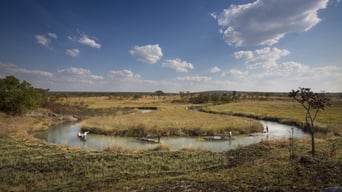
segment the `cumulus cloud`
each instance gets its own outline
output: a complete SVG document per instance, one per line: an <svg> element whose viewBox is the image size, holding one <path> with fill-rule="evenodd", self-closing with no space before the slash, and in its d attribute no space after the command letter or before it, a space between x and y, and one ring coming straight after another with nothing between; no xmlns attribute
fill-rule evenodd
<svg viewBox="0 0 342 192"><path fill-rule="evenodd" d="M305 65L297 62L292 61L288 62L285 62L280 65L280 68L284 75L285 74L302 73L306 73L306 72L310 71L310 67L306 65Z"/></svg>
<svg viewBox="0 0 342 192"><path fill-rule="evenodd" d="M248 75L248 71L243 71L236 69L231 69L227 71L222 74L224 76L230 76L240 78L246 78Z"/></svg>
<svg viewBox="0 0 342 192"><path fill-rule="evenodd" d="M80 43L84 45L85 45L95 48L101 48L101 44L97 43L94 39L92 39L85 34L82 34L79 40L77 41Z"/></svg>
<svg viewBox="0 0 342 192"><path fill-rule="evenodd" d="M211 77L203 76L186 76L182 77L178 77L175 79L182 81L193 81L197 82L210 81L211 79Z"/></svg>
<svg viewBox="0 0 342 192"><path fill-rule="evenodd" d="M249 67L252 67L261 66L264 68L270 68L278 66L277 62L279 59L290 54L290 51L289 51L285 49L282 49L266 47L265 48L259 49L252 51L239 51L234 53L234 57L237 59L243 59L247 65L248 63Z"/></svg>
<svg viewBox="0 0 342 192"><path fill-rule="evenodd" d="M186 61L182 61L181 59L177 58L175 59L171 59L165 60L162 64L163 67L166 67L174 70L178 72L188 72L189 69L193 69L194 67L195 66L191 63Z"/></svg>
<svg viewBox="0 0 342 192"><path fill-rule="evenodd" d="M341 0L330 0L329 3L330 5L337 6L341 3Z"/></svg>
<svg viewBox="0 0 342 192"><path fill-rule="evenodd" d="M125 69L123 70L113 70L109 71L109 76L113 79L135 79L140 78L140 75L138 74L136 74L129 70Z"/></svg>
<svg viewBox="0 0 342 192"><path fill-rule="evenodd" d="M56 40L57 38L57 34L49 32L50 33L48 33L45 35L41 35L39 34L34 36L36 40L37 43L42 45L47 48L50 48L50 44L52 40Z"/></svg>
<svg viewBox="0 0 342 192"><path fill-rule="evenodd" d="M57 39L57 34L49 32L47 35L48 36L51 38L56 39Z"/></svg>
<svg viewBox="0 0 342 192"><path fill-rule="evenodd" d="M275 44L288 33L293 32L304 32L309 30L320 22L321 19L318 16L318 11L327 7L328 0L300 0L302 1L294 0L256 0L255 2L239 5L230 5L230 7L224 10L219 14L212 13L211 16L217 20L224 39L228 44L236 46L265 45L271 45Z"/></svg>
<svg viewBox="0 0 342 192"><path fill-rule="evenodd" d="M309 87L315 89L316 91L320 91L323 89L326 91L332 91L341 90L340 86L339 86L342 82L342 73L341 69L337 66L309 66L298 62L292 61L280 63L276 67L269 69L265 69L261 67L250 69L241 70L237 69L231 69L223 73L224 78L232 82L232 89L244 90L253 91L288 91L294 88L299 87Z"/></svg>
<svg viewBox="0 0 342 192"><path fill-rule="evenodd" d="M91 71L88 69L73 67L68 67L70 68L65 68L58 71L60 73L64 75L63 79L69 82L78 82L92 84L94 80L103 80L104 78L103 76L95 75L93 75Z"/></svg>
<svg viewBox="0 0 342 192"><path fill-rule="evenodd" d="M46 47L49 47L49 45L51 41L50 39L43 35L37 35L35 36L36 40L37 43L42 45Z"/></svg>
<svg viewBox="0 0 342 192"><path fill-rule="evenodd" d="M216 73L221 71L221 69L219 67L215 66L211 68L210 71L212 73Z"/></svg>
<svg viewBox="0 0 342 192"><path fill-rule="evenodd" d="M0 67L1 71L6 73L9 74L17 76L26 75L32 76L34 77L38 76L43 77L51 77L54 75L51 73L46 71L38 70L32 70L19 67L16 65L12 64L8 64L2 63L0 61Z"/></svg>
<svg viewBox="0 0 342 192"><path fill-rule="evenodd" d="M300 80L317 80L327 78L332 78L337 77L337 74L340 74L339 70L337 66L331 66L311 67L309 66L298 62L290 61L289 62L285 62L281 63L278 67L273 69L269 71L265 71L261 77L275 77L282 78L282 77Z"/></svg>
<svg viewBox="0 0 342 192"><path fill-rule="evenodd" d="M66 52L67 55L74 57L78 56L80 52L79 49L67 49Z"/></svg>
<svg viewBox="0 0 342 192"><path fill-rule="evenodd" d="M156 45L154 45L134 46L129 52L132 56L136 57L138 61L139 61L150 64L154 64L159 61L162 57L163 55L162 50L159 46L159 44L155 44Z"/></svg>

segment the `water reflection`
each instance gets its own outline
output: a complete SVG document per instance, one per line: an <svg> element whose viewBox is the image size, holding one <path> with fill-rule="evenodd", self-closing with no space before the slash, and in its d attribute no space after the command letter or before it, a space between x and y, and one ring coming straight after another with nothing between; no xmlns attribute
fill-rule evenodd
<svg viewBox="0 0 342 192"><path fill-rule="evenodd" d="M291 128L294 127L294 137L302 137L306 135L302 130L297 127L277 123L268 121L260 121L264 127L268 126L269 130L269 134L258 133L247 136L233 136L232 140L218 141L207 141L200 137L162 137L161 140L163 144L168 146L171 150L190 149L198 149L214 151L218 152L233 149L239 146L249 145L253 143L260 142L261 140L270 139L289 138L291 134ZM151 149L157 146L159 144L154 144L142 142L133 137L121 137L98 135L89 133L85 142L76 135L81 130L79 122L77 124L61 125L49 128L46 140L51 143L60 144L75 147L98 150L103 150L109 147L117 147L126 148L134 151Z"/></svg>

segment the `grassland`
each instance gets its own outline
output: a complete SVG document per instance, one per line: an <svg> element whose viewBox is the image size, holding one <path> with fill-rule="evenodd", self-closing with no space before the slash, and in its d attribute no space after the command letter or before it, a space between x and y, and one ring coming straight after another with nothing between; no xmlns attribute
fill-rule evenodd
<svg viewBox="0 0 342 192"><path fill-rule="evenodd" d="M10 117L0 114L0 191L320 191L327 187L341 186L342 182L340 175L342 168L342 148L341 123L342 103L335 99L330 107L318 115L318 123L322 129L326 130L316 141L316 157L312 159L309 152L311 148L309 138L294 139L294 147L295 155L290 159L290 140L265 141L252 145L225 152L214 152L199 150L190 150L170 151L162 146L146 151L132 152L113 147L102 151L90 151L58 145L48 144L41 140L33 138L34 132L44 130L50 125L59 121L51 117L41 116L32 116ZM171 103L174 98L155 98L148 96L136 100L130 99L99 97L77 97L62 101L61 104L77 105L81 103L85 108L84 112L87 123L95 125L99 122L104 127L100 130L113 131L113 125L117 125L116 132L124 135L125 131L121 132L122 126L140 128L148 132L161 131L172 130L186 135L219 133L231 130L240 133L252 131L250 122L242 117L231 117L226 115L210 114L187 110L188 105ZM274 100L242 100L238 102L223 105L207 106L205 110L248 116L277 118L292 121L302 121L303 111L298 104L286 99L282 98ZM146 107L158 107L157 111L145 114L137 113L125 113L125 108ZM332 132L336 134L324 134Z"/></svg>
<svg viewBox="0 0 342 192"><path fill-rule="evenodd" d="M133 113L123 114L121 113L88 118L88 119L82 122L82 129L95 133L111 135L140 136L143 134L155 134L159 133L164 136L179 136L218 135L227 135L230 130L236 135L256 132L260 132L263 130L262 126L258 121L241 117L236 117L224 115L217 115L199 112L194 110L189 110L186 105L172 104L164 104L159 106L157 110L149 113L140 113L138 110Z"/></svg>
<svg viewBox="0 0 342 192"><path fill-rule="evenodd" d="M70 149L62 146L48 145L40 141L28 139L24 140L18 140L5 136L0 136L0 190L5 191L309 191L319 191L325 187L337 186L342 183L340 175L342 168L342 140L337 138L318 140L317 159L311 159L307 153L310 147L306 139L296 141L296 153L301 155L289 161L289 141L285 140L274 142L264 142L230 151L217 153L201 151L176 151L172 152L156 151L149 151L131 154L108 151L101 152ZM333 145L337 148L335 152Z"/></svg>
<svg viewBox="0 0 342 192"><path fill-rule="evenodd" d="M264 118L269 119L277 119L283 122L295 122L299 125L303 124L305 119L305 112L301 105L289 99L283 99L281 100L244 100L237 102L221 105L210 106L205 109L209 111L241 116L250 116L262 119ZM328 133L330 132L335 134L342 135L342 99L335 99L331 101L331 106L326 108L324 111L320 111L317 118L316 123L319 132Z"/></svg>

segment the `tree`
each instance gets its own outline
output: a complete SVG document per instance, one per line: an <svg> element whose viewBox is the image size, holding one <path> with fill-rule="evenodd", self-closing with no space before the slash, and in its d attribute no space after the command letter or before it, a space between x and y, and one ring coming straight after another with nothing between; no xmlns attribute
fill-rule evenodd
<svg viewBox="0 0 342 192"><path fill-rule="evenodd" d="M165 95L165 93L161 90L157 90L156 92L155 90L155 95L158 96L158 99L161 99L159 98Z"/></svg>
<svg viewBox="0 0 342 192"><path fill-rule="evenodd" d="M26 110L35 108L41 105L46 99L45 90L39 89L34 88L31 84L26 81L19 82L20 80L13 76L7 76L3 79L0 79L0 110L8 114L14 115L18 114L22 114Z"/></svg>
<svg viewBox="0 0 342 192"><path fill-rule="evenodd" d="M314 136L316 129L315 131L314 121L316 120L318 113L320 110L324 110L326 106L330 106L330 99L325 96L324 93L315 93L309 88L300 88L297 90L293 90L289 93L289 97L300 103L305 110L305 118L306 128L308 128L310 132L311 136L311 144L312 148L311 152L313 158L315 155L315 141Z"/></svg>

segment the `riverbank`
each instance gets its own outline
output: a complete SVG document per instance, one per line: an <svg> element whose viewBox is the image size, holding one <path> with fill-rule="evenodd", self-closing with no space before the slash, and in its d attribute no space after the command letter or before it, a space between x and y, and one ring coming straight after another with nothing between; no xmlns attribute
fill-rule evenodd
<svg viewBox="0 0 342 192"><path fill-rule="evenodd" d="M215 114L223 114L237 116L242 117L246 117L263 120L268 120L275 121L286 124L291 125L295 125L299 127L304 128L305 114L303 108L299 104L294 102L290 100L245 100L237 102L220 105L213 105L200 108L203 112L207 112ZM331 106L327 107L324 111L320 111L317 117L315 124L316 130L318 133L342 136L342 99L333 99L331 102Z"/></svg>
<svg viewBox="0 0 342 192"><path fill-rule="evenodd" d="M0 150L2 154L0 158L0 190L5 191L131 191L308 191L319 191L327 187L337 186L342 183L342 179L339 175L342 168L342 155L341 151L342 141L340 137L317 140L317 159L311 159L308 153L310 147L308 139L296 139L296 155L294 159L289 160L289 150L290 144L289 140L268 141L226 152L215 153L206 151L179 151L175 152L159 151L149 151L131 154L108 151L101 152L72 149L62 146L48 145L40 141L18 141L6 136L0 136Z"/></svg>
<svg viewBox="0 0 342 192"><path fill-rule="evenodd" d="M81 130L80 123L65 124L57 126L51 127L45 135L41 135L40 138L45 140L50 143L65 145L67 146L98 150L118 149L133 152L137 152L147 150L153 150L157 148L162 147L171 151L185 150L205 150L217 152L227 151L235 148L253 144L265 140L269 140L289 138L292 131L293 137L298 138L308 136L300 128L269 121L258 121L265 127L269 127L269 134L261 133L262 132L245 135L232 135L232 137L212 136L164 136L160 137L160 146L158 140L158 136L152 137L143 137L143 140L136 139L142 137L116 136L110 136L90 133L87 137L86 141L78 138L76 136Z"/></svg>
<svg viewBox="0 0 342 192"><path fill-rule="evenodd" d="M259 122L255 120L242 117L236 117L224 115L210 114L204 113L189 109L188 105L171 104L164 104L156 110L146 113L142 113L138 111L131 113L118 113L114 114L91 117L81 122L82 131L90 131L91 133L118 136L132 136L136 137L150 135L155 137L158 133L162 136L208 136L217 135L228 136L230 130L235 135L247 134L259 132L262 132L263 128Z"/></svg>
<svg viewBox="0 0 342 192"><path fill-rule="evenodd" d="M151 150L133 152L114 147L101 151L94 151L75 148L70 148L63 144L59 145L48 144L41 140L33 138L34 132L42 130L46 130L48 126L59 121L57 117L22 116L9 118L3 114L0 118L1 125L0 142L0 191L144 191L322 191L323 188L341 185L342 179L339 175L342 169L342 138L337 134L324 134L316 138L316 158L312 159L310 153L310 140L306 138L294 139L294 145L287 139L272 141L263 141L252 145L223 152L211 152L194 148L185 150L171 151L166 147L161 145ZM268 104L257 101L240 101L232 104L212 106L215 110L227 112L227 106L230 111L252 113L268 116L272 114L276 117L295 119L300 119L302 114L299 107L294 110L290 104L286 103L279 106L277 102ZM218 122L228 115L207 114L186 109L186 105L172 105L168 102L153 104L158 107L167 106L182 106L182 110L171 110L167 113L159 114L147 113L138 115L152 115L156 118L177 116L192 117L199 122L209 120L204 118L204 114L213 116L212 122ZM340 105L332 105L331 111L327 110L320 114L320 123L327 122L326 128L330 132L341 131L339 118L341 114ZM100 106L112 106L105 109L99 108L87 108L84 112L86 117L103 116L107 118L118 109L122 109L129 105L116 106L115 104L109 105L107 100ZM294 154L290 160L290 149L294 149ZM236 110L239 106L243 110ZM144 107L149 105L145 102Z"/></svg>
<svg viewBox="0 0 342 192"><path fill-rule="evenodd" d="M60 114L54 113L45 109L38 109L40 110L33 111L29 113L19 116L13 116L7 115L3 113L0 113L0 134L12 136L17 137L23 137L30 136L38 132L42 132L46 131L51 126L69 122L75 122L79 120L77 115L64 114Z"/></svg>

